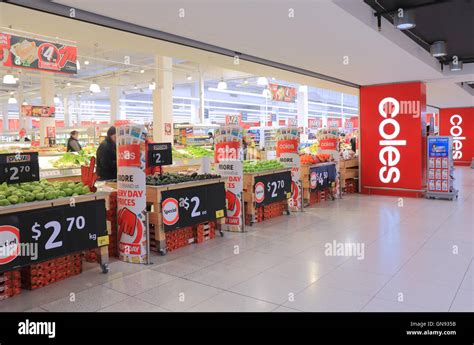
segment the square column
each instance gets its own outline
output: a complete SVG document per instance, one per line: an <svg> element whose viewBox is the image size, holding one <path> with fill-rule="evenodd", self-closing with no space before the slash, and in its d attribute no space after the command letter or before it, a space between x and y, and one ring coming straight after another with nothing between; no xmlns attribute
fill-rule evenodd
<svg viewBox="0 0 474 345"><path fill-rule="evenodd" d="M172 62L172 58L160 56L156 55L155 58L155 73L156 89L152 92L153 112L153 140L156 142L169 142L173 143L173 77L172 70L173 66Z"/></svg>

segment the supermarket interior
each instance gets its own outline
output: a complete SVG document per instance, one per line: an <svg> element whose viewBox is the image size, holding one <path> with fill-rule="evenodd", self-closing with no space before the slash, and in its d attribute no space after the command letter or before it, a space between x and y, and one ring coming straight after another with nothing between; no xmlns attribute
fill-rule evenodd
<svg viewBox="0 0 474 345"><path fill-rule="evenodd" d="M306 1L255 2L252 12L238 0L221 5L214 1L93 1L89 0L25 1L0 1L0 312L168 312L172 311L239 312L423 312L474 311L474 40L473 29L474 2L458 1L421 6L422 1ZM458 25L429 25L433 18L449 10ZM417 23L407 28L409 16L392 16L403 5L408 14L413 4Z"/></svg>

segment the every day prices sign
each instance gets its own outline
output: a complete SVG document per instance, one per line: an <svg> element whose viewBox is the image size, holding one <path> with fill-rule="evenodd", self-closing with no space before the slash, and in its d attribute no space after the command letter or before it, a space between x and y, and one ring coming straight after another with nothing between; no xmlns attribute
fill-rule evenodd
<svg viewBox="0 0 474 345"><path fill-rule="evenodd" d="M147 250L145 217L146 211L146 177L145 170L146 166L145 151L145 141L147 132L144 126L131 124L127 124L118 127L117 132L117 160L118 164L117 187L119 246L119 251L121 260L134 263L143 263L147 262Z"/></svg>

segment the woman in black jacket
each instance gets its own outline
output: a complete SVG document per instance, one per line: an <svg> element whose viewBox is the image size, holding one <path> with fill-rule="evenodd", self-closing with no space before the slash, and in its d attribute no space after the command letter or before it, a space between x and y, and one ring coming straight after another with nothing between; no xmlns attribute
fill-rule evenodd
<svg viewBox="0 0 474 345"><path fill-rule="evenodd" d="M81 151L82 148L78 140L79 132L75 130L72 130L70 134L70 138L68 139L67 146L67 152L77 152Z"/></svg>
<svg viewBox="0 0 474 345"><path fill-rule="evenodd" d="M114 126L113 126L108 129L106 139L102 142L97 150L96 157L96 170L99 180L109 180L117 178L117 170L116 147L116 130Z"/></svg>

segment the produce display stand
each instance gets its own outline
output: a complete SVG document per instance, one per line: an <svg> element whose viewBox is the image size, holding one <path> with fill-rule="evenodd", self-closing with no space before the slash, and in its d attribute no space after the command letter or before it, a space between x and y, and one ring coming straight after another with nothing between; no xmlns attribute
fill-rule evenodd
<svg viewBox="0 0 474 345"><path fill-rule="evenodd" d="M356 180L358 180L359 174L359 163L358 158L355 158L347 160L340 160L339 165L341 181L341 188L347 193L352 193L357 191L357 185Z"/></svg>
<svg viewBox="0 0 474 345"><path fill-rule="evenodd" d="M310 165L301 165L301 176L303 192L303 202L305 207L323 200L333 200L334 198L329 190L332 187L323 188L325 189L315 191L315 190L311 188L311 170L314 168L328 166L337 164L334 162L327 162L323 163L319 163Z"/></svg>
<svg viewBox="0 0 474 345"><path fill-rule="evenodd" d="M254 189L255 187L257 177L268 176L286 172L290 172L290 186L291 184L291 168L281 168L283 169L278 169L259 172L251 173L243 173L243 199L245 207L245 223L250 226L254 223L263 221L266 218L271 218L284 213L285 211L288 216L290 213L290 209L286 200L275 202L275 206L282 206L276 208L274 211L268 212L270 217L265 217L264 210L265 207L271 207L271 205L258 207ZM289 192L288 199L291 195L291 188Z"/></svg>
<svg viewBox="0 0 474 345"><path fill-rule="evenodd" d="M75 196L73 206L70 197L19 204L0 207L0 230L5 238L15 239L18 249L34 245L36 246L36 259L18 251L11 261L3 262L0 266L0 277L8 278L9 271L15 274L18 281L21 274L23 288L32 289L39 288L80 273L82 269L81 258L81 252L96 248L98 252L98 260L103 273L107 273L109 259L108 246L109 240L107 233L105 218L106 214L101 214L99 203L105 205L108 193L100 192L92 194ZM83 214L86 209L97 211ZM0 300L8 296L0 294ZM105 228L98 229L101 222ZM19 290L20 285L14 287ZM18 293L11 293L9 297Z"/></svg>
<svg viewBox="0 0 474 345"><path fill-rule="evenodd" d="M152 210L148 214L148 222L154 229L154 234L152 234L150 243L151 249L160 252L161 255L165 255L168 250L166 243L166 236L162 213L162 192L166 191L183 190L191 188L218 184L219 183L224 183L225 179L221 178L214 178L216 179L211 179L192 181L174 184L170 184L158 186L147 185L146 196L148 206L152 206ZM217 224L221 224L226 219L223 217L216 220ZM200 222L189 224L189 226L195 226L200 224ZM221 236L223 236L223 232L219 227L219 232ZM178 230L170 230L172 231L177 231Z"/></svg>

